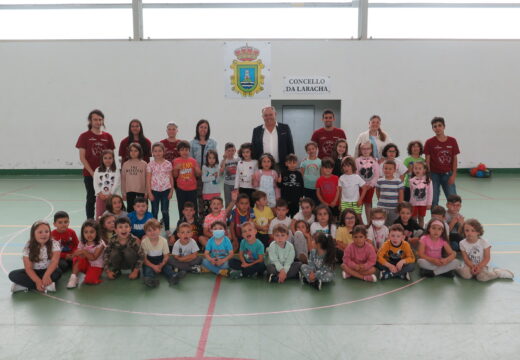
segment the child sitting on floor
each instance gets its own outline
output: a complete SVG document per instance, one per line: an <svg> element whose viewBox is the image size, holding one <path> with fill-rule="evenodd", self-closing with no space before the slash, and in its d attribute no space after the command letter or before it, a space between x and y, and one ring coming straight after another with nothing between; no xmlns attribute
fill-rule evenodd
<svg viewBox="0 0 520 360"><path fill-rule="evenodd" d="M226 224L220 221L216 221L211 225L211 229L213 236L209 239L205 249L204 258L202 262L202 272L212 272L217 275L228 276L228 270L229 266L228 262L233 256L233 248L230 239L225 235L226 229Z"/></svg>
<svg viewBox="0 0 520 360"><path fill-rule="evenodd" d="M323 283L330 282L334 279L335 253L335 244L332 238L323 233L319 233L316 237L316 248L310 251L308 262L307 264L302 264L300 270L300 280L302 283L306 283L320 291Z"/></svg>
<svg viewBox="0 0 520 360"><path fill-rule="evenodd" d="M243 238L240 244L239 259L234 258L230 259L229 263L230 269L231 267L230 277L235 278L257 276L262 276L266 269L264 262L264 247L260 240L256 238L257 231L255 225L251 222L246 222L241 225L241 229Z"/></svg>
<svg viewBox="0 0 520 360"><path fill-rule="evenodd" d="M369 282L376 282L377 280L375 275L376 253L373 246L367 241L367 231L364 225L358 225L352 230L353 243L348 246L344 252L342 268L342 275L344 279L354 277Z"/></svg>

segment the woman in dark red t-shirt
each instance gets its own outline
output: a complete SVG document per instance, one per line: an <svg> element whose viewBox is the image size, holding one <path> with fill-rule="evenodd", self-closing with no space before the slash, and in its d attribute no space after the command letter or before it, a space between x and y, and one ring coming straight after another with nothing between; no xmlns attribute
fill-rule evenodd
<svg viewBox="0 0 520 360"><path fill-rule="evenodd" d="M129 154L128 147L131 143L135 142L140 144L143 151L143 160L148 163L150 159L151 153L151 141L144 136L143 127L141 121L137 119L134 119L129 122L128 137L124 138L120 143L119 149L119 153L118 153L121 158L121 164L122 164L129 159Z"/></svg>

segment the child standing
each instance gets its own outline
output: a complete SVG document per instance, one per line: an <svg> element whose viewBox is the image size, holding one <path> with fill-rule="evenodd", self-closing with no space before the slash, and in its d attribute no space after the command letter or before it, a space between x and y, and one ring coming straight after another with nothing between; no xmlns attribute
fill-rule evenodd
<svg viewBox="0 0 520 360"><path fill-rule="evenodd" d="M152 214L154 218L158 219L159 207L161 207L162 219L167 236L170 236L169 202L173 195L173 187L172 164L164 158L164 145L159 142L152 144L152 154L154 159L150 161L147 167L147 174L146 178L148 197L151 201L152 209Z"/></svg>
<svg viewBox="0 0 520 360"><path fill-rule="evenodd" d="M127 212L124 204L123 199L120 195L115 194L111 195L110 195L106 202L106 211L102 214L105 215L113 215L117 218L126 217L128 216L128 212Z"/></svg>
<svg viewBox="0 0 520 360"><path fill-rule="evenodd" d="M262 277L266 269L264 262L264 247L261 241L256 238L257 231L254 224L250 222L245 222L241 227L243 238L240 244L239 255L239 259L233 258L229 260L229 265L231 269L230 277L234 279L242 277L248 277L255 276Z"/></svg>
<svg viewBox="0 0 520 360"><path fill-rule="evenodd" d="M340 210L342 211L348 208L353 209L355 212L359 223L363 223L361 217L363 200L368 188L364 180L360 176L356 174L356 168L355 161L352 157L348 157L343 160L342 166L344 174L339 178L339 185L341 189L341 199Z"/></svg>
<svg viewBox="0 0 520 360"><path fill-rule="evenodd" d="M450 245L455 252L460 250L459 244L462 239L462 227L464 223L464 216L460 212L462 204L462 200L460 196L455 194L447 196L447 205L446 219L445 219L449 226L449 239Z"/></svg>
<svg viewBox="0 0 520 360"><path fill-rule="evenodd" d="M78 283L78 275L81 271L85 276L83 283L95 285L102 283L101 277L103 270L103 253L105 246L105 244L101 238L101 232L98 224L92 220L86 220L81 227L81 242L77 250L74 254L74 264L72 272L67 284L67 288L70 289L77 287Z"/></svg>
<svg viewBox="0 0 520 360"><path fill-rule="evenodd" d="M383 243L377 254L377 266L381 272L380 273L380 280L386 280L392 278L398 278L409 281L410 279L410 273L415 269L415 257L409 243L405 239L405 230L400 224L395 224L390 227L388 240Z"/></svg>
<svg viewBox="0 0 520 360"><path fill-rule="evenodd" d="M474 219L467 219L462 226L462 230L466 238L460 242L461 253L464 261L464 266L456 270L463 279L470 279L474 277L479 281L487 281L499 278L513 279L514 274L508 270L495 268L493 269L489 267L491 246L486 240L482 238L484 231L482 226L478 220Z"/></svg>
<svg viewBox="0 0 520 360"><path fill-rule="evenodd" d="M415 174L413 170L413 165L417 162L425 162L425 159L421 156L423 153L423 145L421 141L416 140L412 141L408 144L407 151L409 155L404 161L403 164L407 169L407 172L405 176L404 183L405 188L404 197L405 201L409 202L410 200L411 194L409 181Z"/></svg>
<svg viewBox="0 0 520 360"><path fill-rule="evenodd" d="M221 196L220 191L220 174L218 154L215 150L210 150L207 151L205 159L205 163L202 167L202 182L203 184L202 195L204 206L202 213L205 216L209 214L210 210L209 208L211 199Z"/></svg>
<svg viewBox="0 0 520 360"><path fill-rule="evenodd" d="M270 154L264 154L259 158L260 169L256 171L253 177L253 184L257 190L263 191L266 194L268 202L267 205L271 208L275 207L276 201L280 196L280 191L276 184L278 177L278 173L274 170L275 162L274 157Z"/></svg>
<svg viewBox="0 0 520 360"><path fill-rule="evenodd" d="M237 174L235 178L235 188L239 193L243 193L247 194L252 202L252 195L255 189L252 183L254 174L258 169L258 161L252 158L252 143L243 143L238 152L240 159L237 166Z"/></svg>
<svg viewBox="0 0 520 360"><path fill-rule="evenodd" d="M56 291L55 282L58 281L62 273L58 266L60 255L60 244L51 238L51 232L50 225L44 221L37 221L32 226L30 232L30 239L26 244L23 251L23 257L24 269L14 270L9 273L9 278L13 283L11 289L12 292L35 290L42 292L52 292Z"/></svg>
<svg viewBox="0 0 520 360"><path fill-rule="evenodd" d="M59 211L54 214L54 225L56 229L51 232L51 236L53 240L58 241L61 247L59 267L62 272L65 272L72 267L73 255L78 246L79 242L75 231L69 228L70 222L69 215L63 211Z"/></svg>
<svg viewBox="0 0 520 360"><path fill-rule="evenodd" d="M321 167L322 171L322 176L319 177L316 183L316 194L320 202L330 208L332 214L336 219L339 214L338 205L339 207L339 200L341 192L341 189L338 185L339 180L338 176L332 174L334 165L333 159L326 157L322 159L322 163Z"/></svg>
<svg viewBox="0 0 520 360"><path fill-rule="evenodd" d="M178 126L173 122L168 122L166 130L167 130L167 138L160 141L165 146L164 158L172 163L176 158L180 156L177 147L180 141L180 140L176 138L178 131Z"/></svg>
<svg viewBox="0 0 520 360"><path fill-rule="evenodd" d="M281 175L277 180L281 190L281 197L287 201L289 210L289 216L292 217L299 211L299 202L303 195L303 185L304 187L303 178L301 172L297 170L298 162L296 155L290 154L286 156L285 162L286 168L282 168Z"/></svg>
<svg viewBox="0 0 520 360"><path fill-rule="evenodd" d="M300 171L303 177L304 183L303 195L310 198L317 204L319 201L316 194L316 181L320 175L321 161L317 156L318 148L316 142L310 141L305 145L305 149L308 155L306 159L300 164Z"/></svg>
<svg viewBox="0 0 520 360"><path fill-rule="evenodd" d="M295 261L295 251L293 245L287 241L289 237L289 229L284 225L278 225L273 230L274 240L270 245L268 249L268 263L266 267L269 275L268 280L271 284L277 282L282 283L289 278L296 278L302 263Z"/></svg>
<svg viewBox="0 0 520 360"><path fill-rule="evenodd" d="M383 208L386 212L386 220L385 225L389 226L394 223L394 222L398 216L397 209L398 204L404 201L404 188L403 184L399 178L394 177L396 163L392 160L386 160L383 167L384 177L377 180L376 187L376 192L378 199L377 206Z"/></svg>
<svg viewBox="0 0 520 360"><path fill-rule="evenodd" d="M271 209L267 204L267 197L265 193L261 191L255 191L253 194L253 198L255 203L254 210L254 216L255 214L254 222L258 231L257 237L262 241L264 247L267 247L269 243L269 237L268 233L269 227L271 220L275 217Z"/></svg>
<svg viewBox="0 0 520 360"><path fill-rule="evenodd" d="M216 221L211 226L213 236L209 239L205 249L204 256L202 263L202 272L212 272L217 275L228 276L229 271L228 270L229 266L228 262L233 256L233 248L230 239L225 234L226 226L224 222Z"/></svg>
<svg viewBox="0 0 520 360"><path fill-rule="evenodd" d="M147 164L143 159L143 151L139 143L131 143L129 146L129 160L123 163L121 174L121 188L123 199L127 201L127 207L129 212L133 211L133 205L136 197L145 197L146 193L146 174Z"/></svg>
<svg viewBox="0 0 520 360"><path fill-rule="evenodd" d="M128 277L130 280L137 279L144 260L144 253L139 244L139 239L132 235L131 230L131 224L128 218L121 218L116 220L116 234L108 243L104 252L103 260L106 273L109 279L113 280L121 275L121 270L129 269L131 271Z"/></svg>
<svg viewBox="0 0 520 360"><path fill-rule="evenodd" d="M306 283L320 291L323 283L330 282L334 279L335 253L335 247L333 239L329 236L327 236L323 233L320 233L316 238L316 249L310 250L309 260L307 264L302 264L300 270L300 280L302 284Z"/></svg>
<svg viewBox="0 0 520 360"><path fill-rule="evenodd" d="M343 174L342 167L342 162L344 158L348 156L348 145L346 140L344 139L337 139L332 152L332 158L334 161L334 165L333 174L339 177Z"/></svg>
<svg viewBox="0 0 520 360"><path fill-rule="evenodd" d="M358 219L353 209L345 209L340 216L340 225L337 230L335 239L336 247L336 260L338 263L342 263L342 260L345 249L353 242L352 233L353 228L359 224Z"/></svg>
<svg viewBox="0 0 520 360"><path fill-rule="evenodd" d="M405 236L405 240L409 242L413 247L417 247L418 245L419 238L423 235L424 231L419 225L412 217L412 205L406 201L399 204L397 209L399 216L395 221L394 224L400 224L404 228Z"/></svg>
<svg viewBox="0 0 520 360"><path fill-rule="evenodd" d="M235 157L236 150L234 144L230 142L225 144L225 148L224 157L220 169L220 174L224 176L224 193L225 205L228 206L231 201L231 194L234 190L236 178L238 162L239 162L239 158Z"/></svg>
<svg viewBox="0 0 520 360"><path fill-rule="evenodd" d="M202 262L202 257L198 257L199 247L193 237L192 225L186 222L180 223L177 228L177 233L178 239L173 246L172 252L169 260L169 264L180 271L198 273L202 272L200 266Z"/></svg>
<svg viewBox="0 0 520 360"><path fill-rule="evenodd" d="M239 193L236 203L236 207L231 211L230 216L231 238L234 250L237 250L241 241L243 238L241 225L247 222L254 221L255 218L254 209L250 207L250 203L249 196L244 193Z"/></svg>
<svg viewBox="0 0 520 360"><path fill-rule="evenodd" d="M367 238L372 245L375 249L379 249L386 240L388 236L389 232L388 228L385 224L386 216L386 211L381 208L373 208L371 214L371 221L368 225L367 232Z"/></svg>
<svg viewBox="0 0 520 360"><path fill-rule="evenodd" d="M373 146L371 142L367 142L363 143L360 143L358 151L361 155L355 161L357 173L365 182L368 185L366 194L363 198L363 204L365 208L365 213L368 224L370 221L370 212L371 214L373 196L375 191L375 186L380 176L379 171L379 164L373 155Z"/></svg>
<svg viewBox="0 0 520 360"><path fill-rule="evenodd" d="M146 234L141 243L141 248L144 254L144 260L142 268L143 278L144 284L152 289L159 285L159 280L156 276L156 274L163 273L166 277L170 285L175 285L179 282L180 274L174 272L172 267L169 263L169 252L168 243L166 239L160 236L161 226L157 219L150 219L145 223L144 228Z"/></svg>
<svg viewBox="0 0 520 360"><path fill-rule="evenodd" d="M181 213L185 202L190 201L197 206L197 177L201 175L201 170L196 160L190 156L190 144L186 141L180 141L177 148L179 152L180 157L174 159L173 166L173 175L176 180L176 194L179 214ZM197 213L197 208L195 208L195 209Z"/></svg>
<svg viewBox="0 0 520 360"><path fill-rule="evenodd" d="M116 164L114 158L114 154L113 150L103 150L101 157L101 165L94 171L93 182L96 198L96 220L104 213L106 205L106 201L111 194L115 194L118 190L120 185L120 172L116 170Z"/></svg>
<svg viewBox="0 0 520 360"><path fill-rule="evenodd" d="M456 258L456 254L451 248L446 239L448 239L448 233L444 223L436 219L431 219L426 228L426 234L420 238L419 244L418 255L420 259L417 262L421 270L420 272L421 276L430 277L441 275L447 277L454 277L454 271L460 267L460 262ZM443 250L448 255L443 258Z"/></svg>
<svg viewBox="0 0 520 360"><path fill-rule="evenodd" d="M190 235L199 245L203 247L206 245L208 238L204 234L202 225L202 221L198 217L198 215L195 210L195 204L191 202L185 202L182 214L178 221L176 230L175 235L176 238L179 238L178 230L181 223L186 223L190 225L192 233ZM175 240L170 238L169 241L170 246L174 245L171 240Z"/></svg>
<svg viewBox="0 0 520 360"><path fill-rule="evenodd" d="M369 282L376 282L377 280L375 273L376 269L374 266L376 263L376 253L374 249L367 240L367 229L362 225L358 225L352 230L353 243L348 246L344 252L342 268L342 275L344 279L354 277Z"/></svg>
<svg viewBox="0 0 520 360"><path fill-rule="evenodd" d="M153 215L147 211L147 201L142 198L136 198L134 204L134 211L128 214L128 218L131 223L131 231L132 235L138 238L138 243L140 243L140 239L145 235L144 228L144 224L149 220L153 218ZM116 220L125 219L126 218L120 218Z"/></svg>
<svg viewBox="0 0 520 360"><path fill-rule="evenodd" d="M394 177L403 181L404 177L408 170L404 165L398 158L400 154L397 146L392 143L388 143L384 148L382 153L383 157L383 160L380 165L380 172L379 170L380 177L384 177L384 173L383 168L386 161L390 160L395 162Z"/></svg>
<svg viewBox="0 0 520 360"><path fill-rule="evenodd" d="M410 189L410 203L412 204L413 208L412 216L416 219L418 219L419 226L424 227L424 219L427 210L431 209L433 194L433 189L426 163L418 161L414 163L412 170L414 175L409 181Z"/></svg>

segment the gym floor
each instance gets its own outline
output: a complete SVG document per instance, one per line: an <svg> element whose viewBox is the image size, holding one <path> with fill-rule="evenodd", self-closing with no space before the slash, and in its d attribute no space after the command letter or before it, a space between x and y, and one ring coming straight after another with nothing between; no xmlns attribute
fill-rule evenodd
<svg viewBox="0 0 520 360"><path fill-rule="evenodd" d="M257 279L232 280L208 274L190 274L172 289L164 278L158 289L148 289L138 280L131 281L124 277L95 286L82 286L73 290L66 290L67 273L59 280L56 293L42 294L35 292L11 294L7 272L22 267L21 252L28 238L30 225L37 219L51 220L55 211L64 210L69 213L73 228L78 232L84 217L85 190L80 176L0 176L0 269L0 359L108 359L370 359L374 358L397 359L415 358L430 359L518 359L520 348L520 244L518 210L520 206L520 174L495 174L491 179L476 179L462 175L457 178L458 193L463 197L462 213L466 218L475 217L484 224L485 237L492 245L492 265L512 270L516 275L515 280L496 280L488 283L446 278L422 279L416 271L411 281L390 280L371 284L352 279L342 280L338 269L335 282L324 286L321 292L292 280L280 285ZM176 219L176 204L172 200L171 209L172 224Z"/></svg>

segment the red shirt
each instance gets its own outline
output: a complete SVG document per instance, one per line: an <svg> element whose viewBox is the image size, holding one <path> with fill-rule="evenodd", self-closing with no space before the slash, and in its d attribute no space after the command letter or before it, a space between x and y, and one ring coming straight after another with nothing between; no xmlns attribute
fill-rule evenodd
<svg viewBox="0 0 520 360"><path fill-rule="evenodd" d="M330 203L335 199L336 194L338 187L338 183L339 179L336 175L332 175L327 178L321 175L316 182L316 188L319 188L322 197L325 202Z"/></svg>
<svg viewBox="0 0 520 360"><path fill-rule="evenodd" d="M179 157L173 160L173 168L175 169L178 164L182 165L181 166L176 182L178 188L184 191L191 191L196 190L197 186L197 182L195 173L195 169L197 166L197 161L193 158L190 157L186 159Z"/></svg>
<svg viewBox="0 0 520 360"><path fill-rule="evenodd" d="M178 139L171 143L168 139L164 139L160 141L165 147L165 151L164 158L169 161L173 162L174 159L179 157L180 155L177 149L177 147L181 140Z"/></svg>
<svg viewBox="0 0 520 360"><path fill-rule="evenodd" d="M129 138L127 137L120 142L119 149L119 154L118 154L122 159L122 163L126 162L129 158L129 152L128 148L129 144ZM149 139L145 138L147 144L147 148L143 149L143 160L148 163L149 163L150 158L151 154L151 142ZM139 142L137 141L132 141L135 142Z"/></svg>
<svg viewBox="0 0 520 360"><path fill-rule="evenodd" d="M432 137L426 141L424 148L424 154L430 156L430 171L433 173L445 173L449 172L453 170L453 159L456 155L460 153L458 145L456 139L452 137L447 137L447 140L444 142L439 141L436 137Z"/></svg>
<svg viewBox="0 0 520 360"><path fill-rule="evenodd" d="M59 242L61 246L61 251L60 258L64 258L68 255L71 254L77 250L79 243L77 236L74 230L67 228L65 232L61 233L56 230L56 229L51 232L51 238Z"/></svg>
<svg viewBox="0 0 520 360"><path fill-rule="evenodd" d="M311 140L318 144L318 156L321 160L325 157L331 157L333 149L335 142L339 139L346 139L345 132L341 129L335 127L330 131L328 131L323 128L314 131Z"/></svg>
<svg viewBox="0 0 520 360"><path fill-rule="evenodd" d="M85 156L88 163L93 171L100 165L101 159L101 155L102 151L107 149L114 150L115 147L112 136L108 132L103 132L98 135L94 134L90 129L80 135L76 144L76 148L81 149L85 149ZM92 176L84 167L83 172L83 176Z"/></svg>

